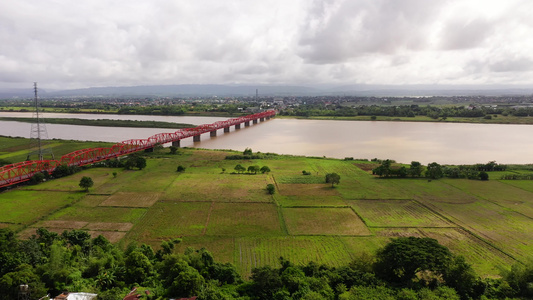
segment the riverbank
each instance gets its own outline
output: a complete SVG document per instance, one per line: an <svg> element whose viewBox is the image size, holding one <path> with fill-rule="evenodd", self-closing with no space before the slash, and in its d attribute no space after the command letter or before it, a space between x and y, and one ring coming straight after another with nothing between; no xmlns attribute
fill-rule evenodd
<svg viewBox="0 0 533 300"><path fill-rule="evenodd" d="M405 117L393 116L369 116L367 115L355 116L287 116L277 115L278 118L291 119L317 120L332 120L355 121L376 121L399 122L420 122L443 123L461 123L484 124L504 124L533 125L533 116L517 116L497 114L481 117L459 117L433 118L426 116ZM118 110L85 109L53 108L47 107L41 111L48 113L89 114L118 114ZM245 113L233 114L225 112L206 112L192 111L177 115L160 115L164 116L209 117L216 117L233 118L245 115ZM145 126L149 124L130 126L127 122L123 125L89 125L93 126L139 127L168 128L188 128L186 127L168 127L165 125ZM32 112L26 107L0 107L0 112ZM53 124L84 125L77 123L58 123ZM131 116L138 115L144 115L142 114L126 114ZM46 119L49 124L50 122Z"/></svg>
<svg viewBox="0 0 533 300"><path fill-rule="evenodd" d="M398 122L420 122L443 123L461 123L484 124L505 124L528 125L533 125L533 116L521 117L512 116L494 115L489 119L481 117L453 117L434 119L426 116L406 117L399 117L377 116L374 118L370 116L355 116L351 117L333 116L311 116L307 117L297 116L283 116L277 115L276 118L290 119L313 120L329 120L352 121L375 121Z"/></svg>
<svg viewBox="0 0 533 300"><path fill-rule="evenodd" d="M192 124L155 121L120 120L102 119L92 120L88 119L66 118L46 118L44 122L51 124L79 125L88 126L120 127L149 128L166 128L175 129L192 128L198 126ZM34 118L12 117L0 117L0 120L5 121L12 121L32 123L36 122Z"/></svg>

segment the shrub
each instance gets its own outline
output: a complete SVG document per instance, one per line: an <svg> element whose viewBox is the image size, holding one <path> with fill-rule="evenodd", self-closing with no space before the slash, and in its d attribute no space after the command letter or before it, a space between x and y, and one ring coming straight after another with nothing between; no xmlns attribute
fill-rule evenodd
<svg viewBox="0 0 533 300"><path fill-rule="evenodd" d="M275 192L275 188L274 184L267 184L266 188L269 194L273 195Z"/></svg>
<svg viewBox="0 0 533 300"><path fill-rule="evenodd" d="M480 180L486 181L489 180L489 174L486 172L483 171L479 173L479 176Z"/></svg>

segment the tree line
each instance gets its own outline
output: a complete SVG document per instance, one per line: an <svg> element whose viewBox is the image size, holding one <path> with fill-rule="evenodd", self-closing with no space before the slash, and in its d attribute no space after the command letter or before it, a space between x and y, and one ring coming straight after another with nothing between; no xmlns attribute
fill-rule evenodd
<svg viewBox="0 0 533 300"><path fill-rule="evenodd" d="M412 177L421 177L423 173L425 177L432 179L438 179L443 177L454 178L460 178L488 180L490 175L486 172L497 171L505 171L508 166L498 164L494 161L491 161L486 164L464 165L452 166L443 166L435 162L433 162L424 167L420 162L412 161L409 167L402 165L395 164L393 160L385 159L387 160L380 160L381 164L372 170L372 174L387 178L392 177L397 177L404 178L409 176Z"/></svg>
<svg viewBox="0 0 533 300"><path fill-rule="evenodd" d="M411 105L401 105L395 106L389 105L385 106L379 105L344 106L339 104L335 105L327 105L323 103L313 103L301 105L290 109L286 109L280 112L280 115L309 117L312 116L332 116L343 117L366 116L408 117L425 116L434 119L453 117L483 117L488 116L492 117L499 114L505 116L509 115L522 117L523 116L533 116L533 107L514 108L510 108L482 106L450 106L444 107L427 105L423 106L415 104Z"/></svg>
<svg viewBox="0 0 533 300"><path fill-rule="evenodd" d="M480 278L462 256L456 256L434 239L408 237L394 239L374 254L362 254L348 264L336 267L319 264L311 261L305 264L295 264L281 257L278 266L265 266L254 268L249 279L242 278L232 264L216 262L212 254L204 248L197 250L188 247L183 254L177 254L175 250L181 239L164 240L157 250L145 244L114 245L102 236L91 238L87 231L77 230L65 231L60 234L41 228L27 240L18 240L13 232L7 229L0 230L0 300L17 299L19 285L28 284L32 297L36 299L47 294L54 296L64 291L97 293L100 300L122 299L133 287L138 287L138 291L150 290L140 299L164 299L196 296L200 299L220 300L225 299L259 300L268 299L327 299L332 300L371 299L447 299L509 299L513 297L533 297L533 264L517 264L504 271L501 278Z"/></svg>

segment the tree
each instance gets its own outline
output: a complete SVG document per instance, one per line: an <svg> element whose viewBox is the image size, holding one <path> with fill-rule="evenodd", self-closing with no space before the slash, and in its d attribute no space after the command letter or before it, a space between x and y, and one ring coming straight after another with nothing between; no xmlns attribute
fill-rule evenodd
<svg viewBox="0 0 533 300"><path fill-rule="evenodd" d="M178 166L176 171L182 173L180 172L184 172L186 168L184 166L180 165Z"/></svg>
<svg viewBox="0 0 533 300"><path fill-rule="evenodd" d="M169 148L170 152L170 154L176 154L178 149L178 148L174 146L170 146Z"/></svg>
<svg viewBox="0 0 533 300"><path fill-rule="evenodd" d="M142 157L137 157L135 164L135 166L141 170L145 168L147 164L146 161L146 159Z"/></svg>
<svg viewBox="0 0 533 300"><path fill-rule="evenodd" d="M37 184L44 181L46 177L42 172L36 172L30 179L30 183L33 184Z"/></svg>
<svg viewBox="0 0 533 300"><path fill-rule="evenodd" d="M144 169L146 166L146 159L140 156L136 155L131 155L126 161L124 164L124 167L129 170L135 167L136 167L140 170Z"/></svg>
<svg viewBox="0 0 533 300"><path fill-rule="evenodd" d="M329 173L327 174L326 175L326 183L331 183L332 185L333 188L334 186L334 184L339 184L340 182L340 175L339 175L336 173Z"/></svg>
<svg viewBox="0 0 533 300"><path fill-rule="evenodd" d="M83 176L80 181L79 184L79 186L85 190L87 192L91 186L92 187L94 184L94 183L91 177Z"/></svg>
<svg viewBox="0 0 533 300"><path fill-rule="evenodd" d="M424 271L428 271L438 276L446 273L448 266L453 262L453 256L449 249L439 244L437 240L429 238L403 237L394 239L377 253L376 271L377 275L393 283L408 284L415 276L417 272Z"/></svg>
<svg viewBox="0 0 533 300"><path fill-rule="evenodd" d="M234 169L239 173L243 173L242 172L246 171L246 168L239 164L237 164Z"/></svg>
<svg viewBox="0 0 533 300"><path fill-rule="evenodd" d="M263 166L263 168L262 166L260 170L263 174L265 173L269 173L271 171L269 167L267 166Z"/></svg>
<svg viewBox="0 0 533 300"><path fill-rule="evenodd" d="M61 235L61 237L64 239L71 245L76 245L83 246L84 244L85 243L90 241L91 237L91 236L87 231L81 230L74 230L76 229L70 231L66 230L65 229Z"/></svg>
<svg viewBox="0 0 533 300"><path fill-rule="evenodd" d="M125 273L124 275L127 283L132 284L142 284L148 277L152 275L153 270L153 266L149 259L139 250L135 250L126 257L125 262Z"/></svg>
<svg viewBox="0 0 533 300"><path fill-rule="evenodd" d="M489 174L486 172L485 171L481 171L479 174L480 181L481 180L485 181L489 180Z"/></svg>
<svg viewBox="0 0 533 300"><path fill-rule="evenodd" d="M377 167L372 170L373 174L377 175L381 177L383 176L385 177L389 177L391 173L391 167L392 161L388 159L383 161L382 161L381 165Z"/></svg>
<svg viewBox="0 0 533 300"><path fill-rule="evenodd" d="M426 176L427 177L433 179L438 179L442 177L443 177L443 171L441 165L435 162L428 164L428 166L425 174Z"/></svg>
<svg viewBox="0 0 533 300"><path fill-rule="evenodd" d="M243 155L252 155L253 153L252 154L252 149L250 148L246 148L243 153Z"/></svg>
<svg viewBox="0 0 533 300"><path fill-rule="evenodd" d="M275 193L275 188L274 184L267 184L266 188L269 194L271 194L271 195Z"/></svg>
<svg viewBox="0 0 533 300"><path fill-rule="evenodd" d="M256 165L252 165L254 166L249 166L248 168L248 172L252 173L257 174L257 173L260 169L260 167Z"/></svg>
<svg viewBox="0 0 533 300"><path fill-rule="evenodd" d="M408 171L409 175L413 177L420 177L422 173L423 168L420 162L414 161L412 161L410 165L410 167Z"/></svg>
<svg viewBox="0 0 533 300"><path fill-rule="evenodd" d="M475 272L472 268L465 260L463 256L456 256L450 264L446 271L444 275L444 279L447 285L455 289L460 296L464 299L479 298L474 295L476 286L478 282L477 276Z"/></svg>

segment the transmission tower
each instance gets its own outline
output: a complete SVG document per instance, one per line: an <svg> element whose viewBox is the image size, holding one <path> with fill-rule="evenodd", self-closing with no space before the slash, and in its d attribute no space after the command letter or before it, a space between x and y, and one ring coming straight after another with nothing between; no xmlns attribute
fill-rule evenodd
<svg viewBox="0 0 533 300"><path fill-rule="evenodd" d="M34 109L33 116L34 122L31 126L30 141L30 149L38 148L31 152L28 156L28 160L30 160L30 156L37 155L37 160L43 160L45 155L46 154L50 154L52 160L55 158L51 149L46 147L46 141L48 138L46 127L44 122L44 118L40 117L40 108L38 96L37 82L34 82Z"/></svg>

